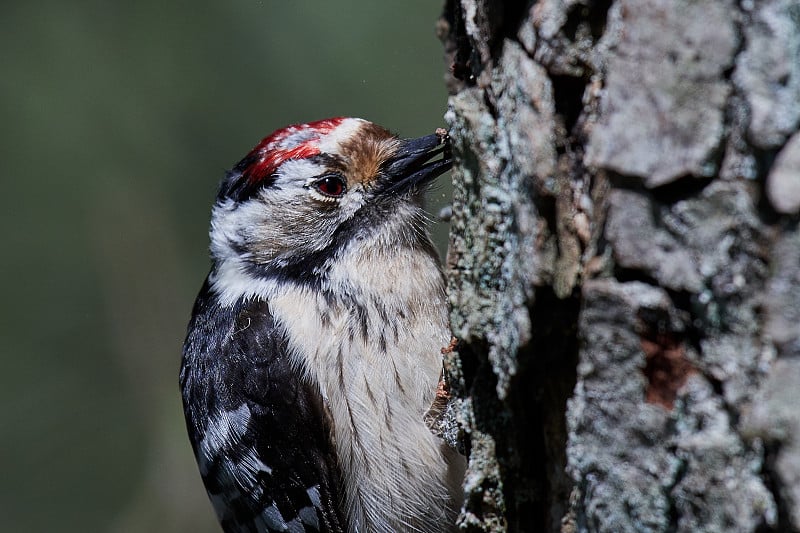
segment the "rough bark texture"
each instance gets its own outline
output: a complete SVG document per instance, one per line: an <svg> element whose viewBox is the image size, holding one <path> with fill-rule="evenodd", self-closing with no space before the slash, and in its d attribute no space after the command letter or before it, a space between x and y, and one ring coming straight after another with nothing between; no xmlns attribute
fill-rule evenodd
<svg viewBox="0 0 800 533"><path fill-rule="evenodd" d="M800 531L800 44L800 7L795 0L742 1L724 0L547 0L535 1L448 0L439 28L451 66L448 120L456 158L448 269L452 328L460 344L445 358L454 398L452 409L469 462L460 526L467 531L562 531L653 532Z"/></svg>

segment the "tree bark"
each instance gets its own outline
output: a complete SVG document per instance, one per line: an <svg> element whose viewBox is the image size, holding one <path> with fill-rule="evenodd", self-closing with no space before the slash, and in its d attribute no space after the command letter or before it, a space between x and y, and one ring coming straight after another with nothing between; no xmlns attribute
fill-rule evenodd
<svg viewBox="0 0 800 533"><path fill-rule="evenodd" d="M537 1L448 0L439 28L450 64L448 124L455 154L453 211L447 264L453 333L460 342L444 361L453 395L451 412L469 460L460 525L466 531L564 531L651 532L800 531L800 45L800 9L795 0L734 1L728 0L545 0Z"/></svg>

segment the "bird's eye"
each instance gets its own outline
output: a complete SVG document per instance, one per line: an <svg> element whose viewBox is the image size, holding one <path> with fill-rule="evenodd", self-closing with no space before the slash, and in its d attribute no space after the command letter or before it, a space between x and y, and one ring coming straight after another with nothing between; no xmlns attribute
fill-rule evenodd
<svg viewBox="0 0 800 533"><path fill-rule="evenodd" d="M343 177L337 174L328 174L313 182L312 185L317 191L326 196L337 198L343 196L346 191L346 183Z"/></svg>

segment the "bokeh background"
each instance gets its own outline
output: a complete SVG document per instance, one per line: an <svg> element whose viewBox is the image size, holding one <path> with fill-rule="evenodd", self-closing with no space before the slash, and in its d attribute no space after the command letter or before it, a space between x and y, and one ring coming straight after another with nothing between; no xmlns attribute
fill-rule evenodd
<svg viewBox="0 0 800 533"><path fill-rule="evenodd" d="M433 30L442 2L233 0L205 4L193 2L6 1L0 7L0 175L2 182L0 277L2 281L0 399L0 532L218 532L186 439L177 384L180 351L191 306L208 268L207 245L208 214L219 178L264 136L282 125L340 115L365 117L408 137L423 135L442 125L446 99L442 50ZM434 192L434 204L446 200L445 186Z"/></svg>

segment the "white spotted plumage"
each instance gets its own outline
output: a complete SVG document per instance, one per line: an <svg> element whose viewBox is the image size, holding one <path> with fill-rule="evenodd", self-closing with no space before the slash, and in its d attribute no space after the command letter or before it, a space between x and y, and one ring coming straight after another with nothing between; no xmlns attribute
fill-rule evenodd
<svg viewBox="0 0 800 533"><path fill-rule="evenodd" d="M355 531L440 531L453 497L457 496L463 471L463 459L431 432L422 419L433 403L441 370L441 350L449 341L443 280L438 266L432 257L386 246L384 234L371 243L359 242L356 249L345 250L331 267L327 298L314 289L250 279L232 269L223 269L226 274L214 280L224 301L233 301L244 295L267 300L274 317L287 330L293 362L318 386L333 416L335 439L343 466L347 471L347 505ZM354 298L365 306L366 328L351 305ZM414 475L402 475L405 464ZM402 523L386 517L402 517ZM384 346L374 339L385 338Z"/></svg>
<svg viewBox="0 0 800 533"><path fill-rule="evenodd" d="M270 177L271 184L244 198L219 197L212 214L211 247L214 266L208 280L216 305L232 308L246 301L264 302L287 344L288 362L319 394L330 419L332 438L342 479L347 530L354 532L416 531L430 533L454 529L465 459L434 435L424 420L435 401L442 368L441 351L450 341L443 276L425 227L425 214L420 205L421 192L413 183L399 192L395 183L391 192L379 197L387 188L384 174L403 144L385 131L361 119L338 119L337 126L316 137L302 126L289 128L276 142L280 149L291 150L299 143L312 142L324 157L284 160ZM329 171L330 158L345 168L335 167L347 180L347 193L331 198L314 190L315 180ZM446 165L432 166L422 157L440 142L424 137L422 147L404 172L438 175ZM318 489L310 486L308 496L313 505L296 511L298 528L313 523L321 506ZM294 527L276 508L266 507L262 514L268 530ZM247 452L236 466L249 476L272 468ZM210 426L209 444L236 436L231 426ZM220 414L247 424L245 411Z"/></svg>

